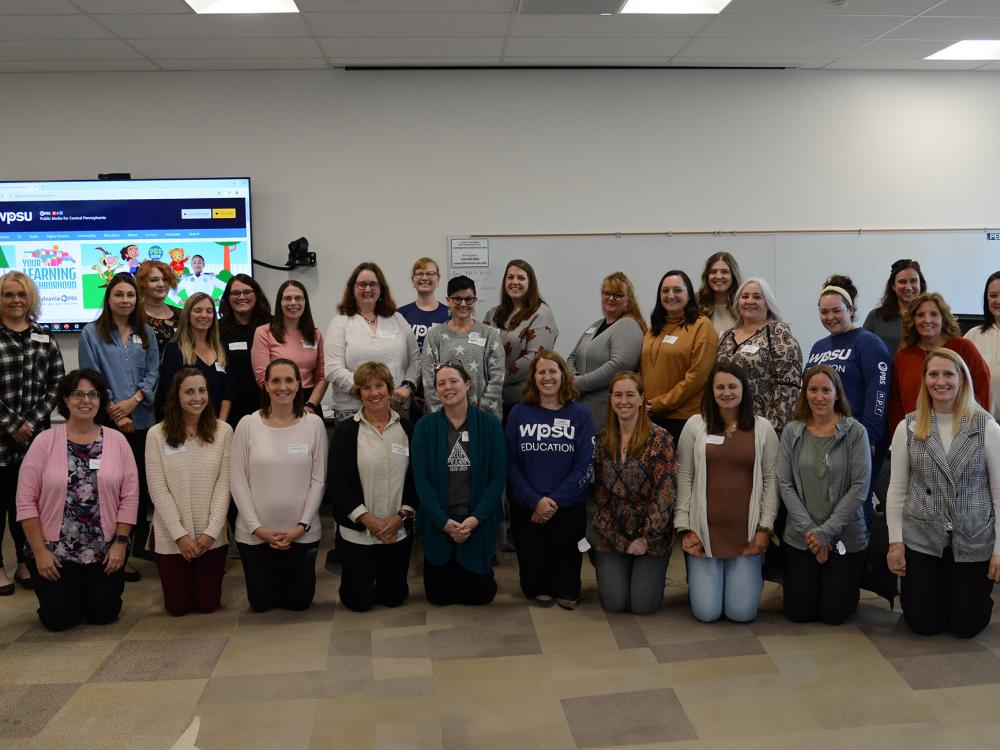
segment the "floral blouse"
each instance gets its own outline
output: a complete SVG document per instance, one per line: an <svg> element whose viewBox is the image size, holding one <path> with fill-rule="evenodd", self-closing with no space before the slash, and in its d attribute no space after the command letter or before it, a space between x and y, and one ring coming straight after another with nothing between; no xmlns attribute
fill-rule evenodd
<svg viewBox="0 0 1000 750"><path fill-rule="evenodd" d="M94 442L83 445L68 441L68 471L67 494L64 507L64 514L58 541L46 541L45 545L59 561L85 565L103 562L107 548L101 523L97 477L97 469L91 469L91 461L101 459L103 444L103 431ZM32 557L30 545L25 545L25 553Z"/></svg>
<svg viewBox="0 0 1000 750"><path fill-rule="evenodd" d="M172 316L167 319L158 318L147 315L146 320L153 330L158 344L159 351L162 355L166 343L170 341L173 337L179 324L180 316L180 310L171 306L167 306Z"/></svg>
<svg viewBox="0 0 1000 750"><path fill-rule="evenodd" d="M755 413L767 419L779 435L787 423L791 420L799 395L803 365L803 358L800 346L786 323L770 319L765 325L744 341L737 343L734 329L727 330L719 339L717 361L728 361L739 365L746 371L753 390Z"/></svg>
<svg viewBox="0 0 1000 750"><path fill-rule="evenodd" d="M615 551L624 555L630 543L641 536L647 541L647 554L651 556L670 556L673 538L673 510L676 497L676 465L673 441L666 429L653 425L644 450L638 459L626 459L623 463L618 456L609 456L599 448L595 454L595 512L593 524L598 537L597 551Z"/></svg>
<svg viewBox="0 0 1000 750"><path fill-rule="evenodd" d="M494 319L498 308L492 308L483 319L484 324L498 329L504 347L505 357L504 404L512 404L521 402L521 393L532 359L541 348L553 349L558 335L558 331L552 310L547 304L541 303L535 313L522 321L510 331L506 327L506 321L502 324Z"/></svg>

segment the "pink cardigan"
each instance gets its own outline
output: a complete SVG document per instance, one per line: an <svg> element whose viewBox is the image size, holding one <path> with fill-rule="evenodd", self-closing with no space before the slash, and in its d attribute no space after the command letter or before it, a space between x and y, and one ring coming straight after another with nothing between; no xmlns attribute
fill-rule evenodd
<svg viewBox="0 0 1000 750"><path fill-rule="evenodd" d="M17 495L17 521L39 517L45 541L58 541L62 524L68 484L68 453L66 425L59 425L41 433L33 441L21 466ZM109 428L102 428L104 442L98 472L98 492L101 525L106 541L110 541L115 533L117 523L135 524L138 510L138 479L135 461L128 443L122 434Z"/></svg>

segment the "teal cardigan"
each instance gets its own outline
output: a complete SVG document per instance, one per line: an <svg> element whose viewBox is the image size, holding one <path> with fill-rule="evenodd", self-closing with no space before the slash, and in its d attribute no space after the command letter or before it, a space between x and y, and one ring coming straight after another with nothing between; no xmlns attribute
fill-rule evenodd
<svg viewBox="0 0 1000 750"><path fill-rule="evenodd" d="M461 566L477 574L485 575L491 572L496 540L495 524L503 518L501 499L506 479L506 441L500 423L494 415L469 405L466 424L469 434L469 456L471 463L470 492L470 514L475 516L480 522L467 541L457 546L456 560ZM436 566L450 563L453 541L442 529L448 520L448 426L444 409L422 417L415 426L411 450L411 467L420 502L417 512L416 523L422 539L425 559Z"/></svg>

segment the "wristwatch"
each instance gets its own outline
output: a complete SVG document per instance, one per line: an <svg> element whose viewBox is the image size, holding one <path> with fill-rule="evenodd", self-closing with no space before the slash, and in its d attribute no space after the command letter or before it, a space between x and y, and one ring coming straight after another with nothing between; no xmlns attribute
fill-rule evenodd
<svg viewBox="0 0 1000 750"><path fill-rule="evenodd" d="M397 515L404 523L413 516L409 513L401 509L397 513Z"/></svg>
<svg viewBox="0 0 1000 750"><path fill-rule="evenodd" d="M136 402L140 404L142 403L144 399L144 394L140 391L138 391L133 397Z"/></svg>
<svg viewBox="0 0 1000 750"><path fill-rule="evenodd" d="M118 534L114 538L112 543L122 543L129 547L131 540L128 535L124 535Z"/></svg>
<svg viewBox="0 0 1000 750"><path fill-rule="evenodd" d="M297 522L299 526L303 527L304 532L307 533L311 530L311 525L303 522Z"/></svg>

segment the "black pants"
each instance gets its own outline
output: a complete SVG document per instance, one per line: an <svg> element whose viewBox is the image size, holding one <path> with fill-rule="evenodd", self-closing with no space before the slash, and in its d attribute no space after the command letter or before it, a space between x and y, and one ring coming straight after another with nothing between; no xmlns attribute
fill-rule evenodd
<svg viewBox="0 0 1000 750"><path fill-rule="evenodd" d="M152 557L146 551L150 530L150 526L147 517L151 504L148 491L145 464L145 447L148 430L143 429L124 434L132 452L136 463L139 487L139 501L136 525L133 530L131 553L138 557Z"/></svg>
<svg viewBox="0 0 1000 750"><path fill-rule="evenodd" d="M109 575L104 572L102 563L83 565L70 562L62 562L58 580L50 581L40 576L35 561L28 558L27 564L34 580L34 592L39 602L38 615L43 627L53 631L63 631L85 622L93 624L105 624L113 622L119 615L122 605L122 595L124 588L124 576L121 569Z"/></svg>
<svg viewBox="0 0 1000 750"><path fill-rule="evenodd" d="M485 574L475 573L459 565L456 558L458 546L452 541L451 546L451 560L445 565L433 565L425 559L423 572L425 593L428 602L437 605L461 604L472 605L482 605L492 603L497 591L497 585L492 570Z"/></svg>
<svg viewBox="0 0 1000 750"><path fill-rule="evenodd" d="M16 493L21 463L17 462L4 466L0 466L0 568L3 568L2 544L5 525L9 525L11 536L14 544L17 563L20 564L25 562L24 550L26 538L22 527L16 520Z"/></svg>
<svg viewBox="0 0 1000 750"><path fill-rule="evenodd" d="M532 509L512 500L510 507L512 528L520 573L520 583L523 593L530 598L545 595L561 599L576 600L580 597L582 556L577 545L586 533L586 505L582 503L559 509L549 521L539 524L531 522Z"/></svg>
<svg viewBox="0 0 1000 750"><path fill-rule="evenodd" d="M354 611L366 611L376 604L388 607L397 607L404 603L409 594L407 579L414 535L407 536L404 540L389 544L362 545L347 541L338 533L337 548L340 552L342 564L341 581L339 592L341 604Z"/></svg>
<svg viewBox="0 0 1000 750"><path fill-rule="evenodd" d="M265 543L257 544L238 543L250 607L256 612L263 612L277 607L296 611L305 610L311 605L315 592L316 579L315 567L319 541L308 543L292 543L289 550L275 550Z"/></svg>
<svg viewBox="0 0 1000 750"><path fill-rule="evenodd" d="M993 601L991 596L993 584L987 577L989 561L962 563L954 561L952 550L948 546L940 558L905 548L906 574L901 581L901 602L906 623L913 632L924 635L937 634L947 629L959 637L970 638L978 634L990 623Z"/></svg>
<svg viewBox="0 0 1000 750"><path fill-rule="evenodd" d="M821 566L810 551L797 549L786 543L780 546L783 552L783 603L786 616L794 622L808 622L819 621L833 625L842 624L856 609L859 598L859 587L866 557L866 550L842 555L831 552L826 563Z"/></svg>

